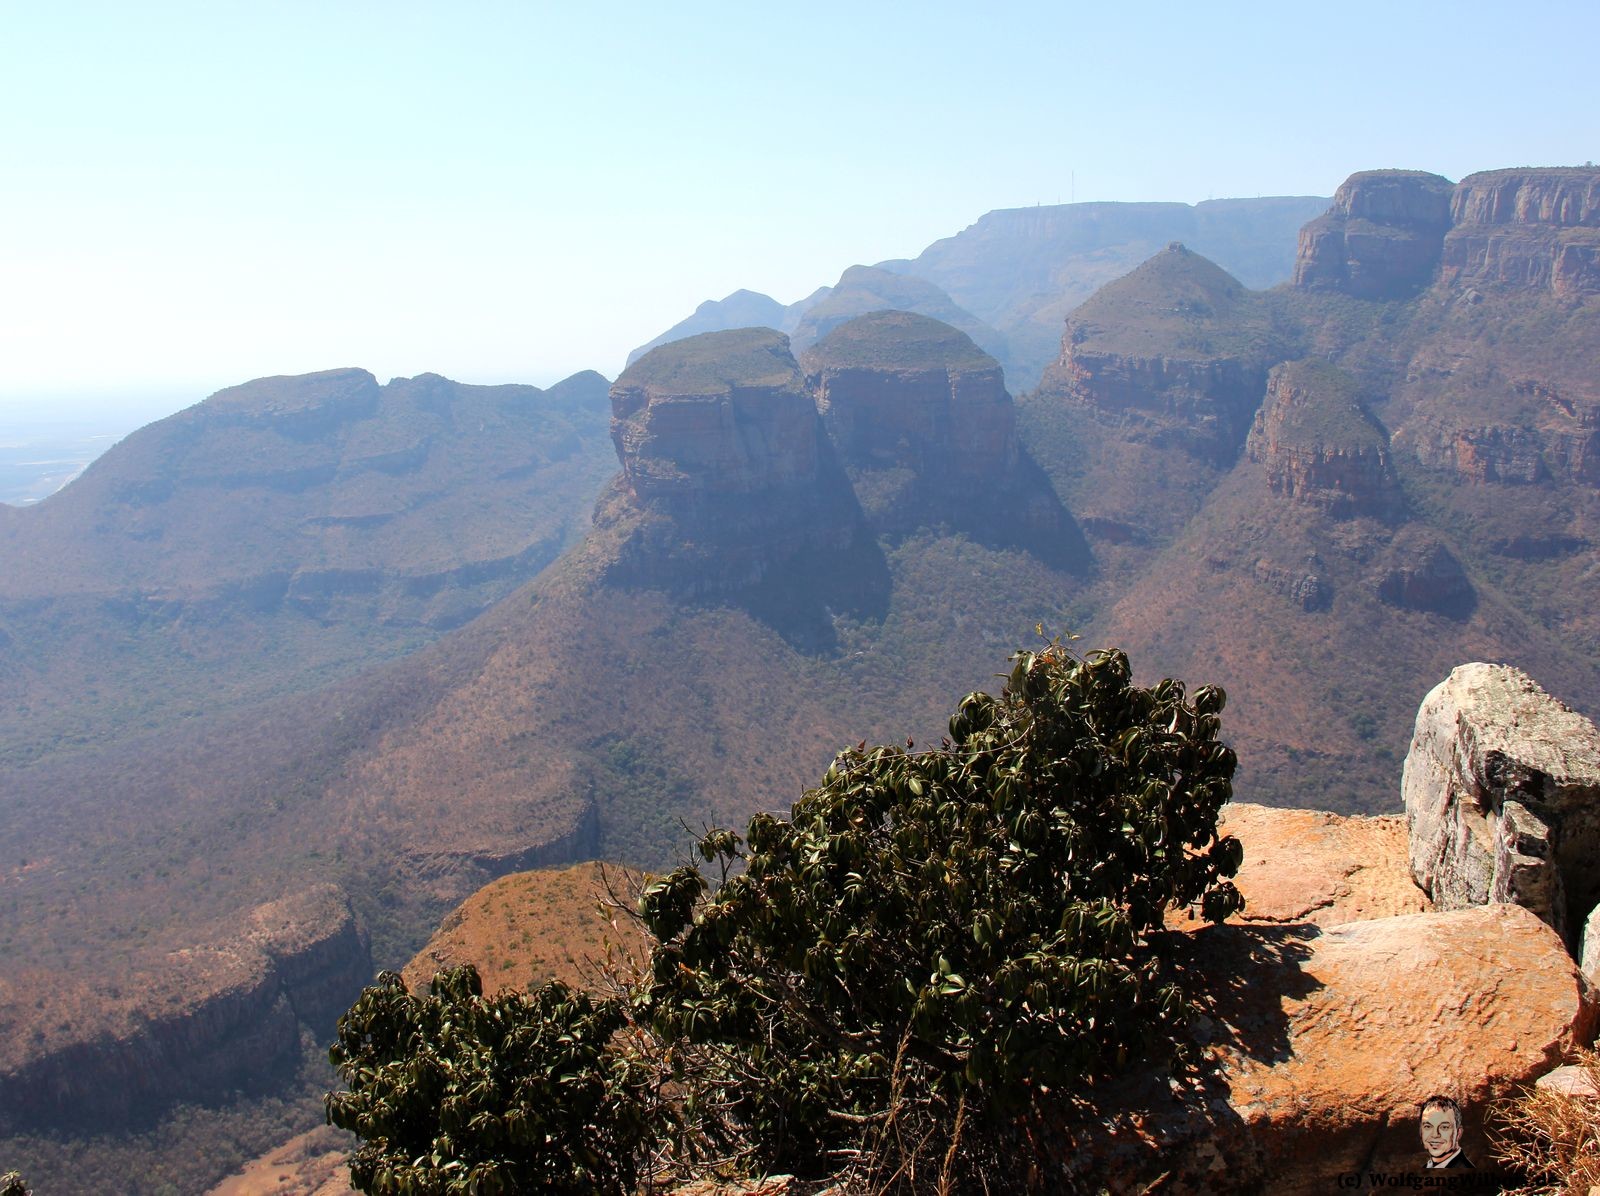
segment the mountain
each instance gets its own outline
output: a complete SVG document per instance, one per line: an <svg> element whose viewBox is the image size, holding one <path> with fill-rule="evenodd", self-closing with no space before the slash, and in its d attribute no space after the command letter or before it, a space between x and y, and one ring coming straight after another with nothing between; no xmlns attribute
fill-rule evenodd
<svg viewBox="0 0 1600 1196"><path fill-rule="evenodd" d="M1105 584L1087 634L1126 647L1151 675L1203 676L1229 689L1229 730L1241 757L1240 791L1274 802L1370 812L1388 806L1413 707L1454 661L1502 660L1539 675L1564 699L1590 713L1600 707L1600 636L1592 600L1600 490L1595 466L1600 389L1581 365L1600 351L1600 286L1594 269L1596 170L1520 170L1472 176L1458 184L1417 172L1362 172L1341 187L1329 212L1304 230L1292 286L1253 294L1189 252L1172 248L1095 296L1069 318L1059 359L1021 411L1024 434L1088 535Z"/></svg>
<svg viewBox="0 0 1600 1196"><path fill-rule="evenodd" d="M792 333L804 312L828 295L832 288L822 287L805 298L786 306L764 294L743 289L737 290L721 300L708 300L702 303L693 314L646 344L631 351L626 364L630 366L647 352L665 343L708 332L725 331L751 327L769 327L785 333Z"/></svg>
<svg viewBox="0 0 1600 1196"><path fill-rule="evenodd" d="M796 351L800 353L843 323L858 316L881 310L901 310L923 315L958 328L993 357L1002 358L1006 352L1004 337L957 305L940 288L924 280L873 267L853 266L846 270L824 298L808 306L794 329L793 340Z"/></svg>
<svg viewBox="0 0 1600 1196"><path fill-rule="evenodd" d="M72 990L77 1014L56 1028L51 1005L16 999L0 1083L22 1098L70 1064L78 1079L51 1124L121 1124L90 1092L114 1075L119 1098L156 1106L207 1082L285 1083L297 1057L283 1043L266 1050L247 1016L225 1016L236 986L224 969L184 971L181 961L232 957L231 927L263 904L324 883L352 907L378 966L403 962L449 906L495 876L517 868L602 857L658 868L674 859L685 823L742 822L758 809L788 805L842 746L865 735L938 736L953 702L982 684L1036 623L1060 624L1062 604L1084 581L1072 522L1053 512L1065 550L1048 544L1048 524L1027 537L966 535L937 517L900 519L892 536L874 533L785 337L748 329L694 337L653 350L620 376L610 393L618 475L597 502L594 527L559 561L466 626L411 654L319 691L207 716L108 748L58 755L8 770L0 826L7 991ZM995 447L991 464L966 482L1013 496L990 504L996 518L1020 517L1042 496L1006 479L1021 451L997 366L959 332L890 320L859 335L844 325L827 359L856 377L855 403L894 411L923 403L929 446L952 443L952 422ZM168 1024L194 1056L220 1060L214 1071L131 1073L122 1061L146 1048L120 1028ZM989 381L972 408L951 407L951 374ZM945 385L903 394L894 361Z"/></svg>
<svg viewBox="0 0 1600 1196"><path fill-rule="evenodd" d="M873 269L923 281L943 292L943 310L899 299L848 308L850 315L889 306L922 313L962 328L1001 361L1013 392L1032 390L1058 350L1062 322L1072 309L1170 243L1178 240L1217 263L1250 288L1266 288L1289 279L1294 266L1297 234L1304 223L1325 212L1327 197L1267 197L1263 198L1209 200L1192 206L1180 203L1078 203L991 211L957 235L936 241L915 258L880 261ZM801 317L830 297L832 288L823 288L786 309L764 296L745 291L702 304L695 314L630 355L629 364L655 345L699 332L762 325L795 335L797 352L816 337L798 331ZM892 292L877 281L878 294L887 300Z"/></svg>
<svg viewBox="0 0 1600 1196"><path fill-rule="evenodd" d="M1257 292L1190 247L1169 246L1074 309L1039 388L1013 404L996 359L959 328L877 309L825 331L801 353L773 329L714 332L662 345L636 360L609 391L613 477L582 540L477 618L411 654L310 692L198 712L152 733L8 764L0 816L0 941L9 1018L0 1086L21 1100L72 1073L78 1094L115 1090L157 1108L177 1095L292 1082L295 988L348 982L366 931L375 965L403 962L452 903L506 870L599 857L660 868L691 828L788 805L843 743L941 735L943 716L1041 624L1128 648L1140 672L1227 686L1226 732L1241 756L1240 796L1344 810L1394 810L1403 743L1419 698L1462 659L1517 663L1580 710L1600 707L1600 627L1592 597L1600 497L1597 222L1600 170L1515 170L1449 181L1403 171L1356 175L1301 237L1296 282ZM350 910L263 938L251 930L281 902L309 892L308 907ZM135 1069L160 1041L204 1066ZM281 942L332 944L314 968ZM3 515L4 535L57 501ZM45 1151L13 1126L3 1150Z"/></svg>
<svg viewBox="0 0 1600 1196"><path fill-rule="evenodd" d="M594 496L610 472L603 377L584 372L551 388L466 386L431 374L379 385L369 372L354 369L259 380L227 390L126 437L60 492L29 508L0 508L0 692L0 759L27 759L63 746L100 741L280 692L293 692L413 648L466 621L534 574L582 534Z"/></svg>

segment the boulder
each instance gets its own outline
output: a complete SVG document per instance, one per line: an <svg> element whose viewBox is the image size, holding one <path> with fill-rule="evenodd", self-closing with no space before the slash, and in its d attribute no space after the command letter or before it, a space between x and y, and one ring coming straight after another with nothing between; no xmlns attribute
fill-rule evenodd
<svg viewBox="0 0 1600 1196"><path fill-rule="evenodd" d="M1349 1172L1423 1173L1418 1124L1422 1102L1437 1093L1453 1097L1465 1111L1464 1150L1478 1160L1489 1154L1482 1123L1491 1105L1550 1070L1591 1035L1594 1016L1573 964L1554 932L1529 911L1513 905L1354 921L1324 929L1309 925L1209 927L1187 938L1184 949L1203 1011L1196 1028L1208 1042L1208 1062L1189 1074L1148 1073L1116 1082L1095 1094L1096 1112L1077 1127L1057 1156L1062 1188L1084 1182L1116 1193L1329 1192Z"/></svg>
<svg viewBox="0 0 1600 1196"><path fill-rule="evenodd" d="M1591 984L1600 990L1600 905L1589 912L1584 922L1579 945L1578 956L1580 971Z"/></svg>
<svg viewBox="0 0 1600 1196"><path fill-rule="evenodd" d="M1545 692L1525 674L1508 666L1479 663L1460 666L1422 702L1403 772L1402 789L1410 830L1412 876L1442 910L1507 901L1529 907L1572 943L1585 915L1600 902L1600 729Z"/></svg>
<svg viewBox="0 0 1600 1196"><path fill-rule="evenodd" d="M1408 298L1432 280L1450 224L1451 182L1440 176L1419 171L1380 170L1355 173L1338 189L1328 212L1301 229L1292 285L1302 289L1339 291L1367 299Z"/></svg>
<svg viewBox="0 0 1600 1196"><path fill-rule="evenodd" d="M1578 1064L1569 1064L1558 1068L1539 1078L1535 1085L1536 1089L1562 1096L1592 1099L1600 1097L1600 1085L1596 1084L1595 1075L1590 1069Z"/></svg>
<svg viewBox="0 0 1600 1196"><path fill-rule="evenodd" d="M1406 819L1401 815L1345 816L1323 811L1277 808L1234 802L1225 807L1221 833L1237 837L1244 846L1244 859L1234 881L1245 898L1245 909L1233 920L1245 924L1307 924L1327 928L1348 922L1430 911L1433 904L1414 882L1408 867Z"/></svg>

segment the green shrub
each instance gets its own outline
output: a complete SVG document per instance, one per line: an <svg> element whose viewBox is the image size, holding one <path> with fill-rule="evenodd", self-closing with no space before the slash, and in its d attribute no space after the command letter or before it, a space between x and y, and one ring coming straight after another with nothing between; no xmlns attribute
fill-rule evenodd
<svg viewBox="0 0 1600 1196"><path fill-rule="evenodd" d="M1170 680L1139 688L1121 651L1076 655L1058 641L1017 656L1001 695L969 694L950 721L950 737L932 751L861 745L843 753L786 818L758 814L744 836L713 829L697 845L719 874L714 891L700 867L683 866L645 887L637 913L654 939L646 976L621 998L598 1002L557 985L486 1000L471 968L436 975L429 998L413 998L389 972L342 1019L332 1058L349 1090L327 1097L328 1119L362 1138L351 1175L360 1190L378 1194L627 1191L663 1157L679 1169L790 1168L820 1173L865 1167L873 1189L918 1185L930 1150L941 1189L992 1177L1009 1188L1031 1161L1003 1144L1043 1095L1175 1053L1188 1010L1162 954L1164 916L1183 907L1217 921L1243 907L1232 877L1243 857L1239 842L1216 834L1237 761L1218 739L1223 693Z"/></svg>
<svg viewBox="0 0 1600 1196"><path fill-rule="evenodd" d="M630 1193L636 1185L641 1146L649 1140L642 1089L648 1073L634 1058L613 1048L613 1038L625 1023L623 1008L551 982L530 993L504 992L485 999L477 972L470 965L435 975L427 997L411 996L396 973L384 972L341 1020L331 1058L348 1091L327 1096L327 1120L363 1140L350 1162L351 1184L371 1196L488 1196L534 1191L563 1194Z"/></svg>
<svg viewBox="0 0 1600 1196"><path fill-rule="evenodd" d="M1115 651L1077 657L1055 642L1043 651L1018 653L1003 695L972 694L961 702L944 746L920 753L887 747L846 751L786 819L758 814L743 841L729 830L712 831L698 847L726 878L713 894L696 868L681 868L646 889L640 909L656 940L646 1005L661 1038L713 1047L725 1066L710 1071L704 1106L726 1110L762 1165L815 1168L907 1098L947 1117L1016 1113L1038 1090L1113 1072L1172 1047L1186 1013L1180 991L1163 973L1158 932L1166 910L1193 905L1217 921L1243 906L1230 881L1243 856L1237 840L1216 838L1216 820L1231 791L1235 757L1217 738L1223 693L1204 687L1187 703L1180 682L1134 687L1126 655Z"/></svg>

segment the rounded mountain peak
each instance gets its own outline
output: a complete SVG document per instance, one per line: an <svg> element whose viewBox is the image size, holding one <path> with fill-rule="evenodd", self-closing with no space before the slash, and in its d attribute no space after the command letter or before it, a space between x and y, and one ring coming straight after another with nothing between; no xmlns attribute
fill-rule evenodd
<svg viewBox="0 0 1600 1196"><path fill-rule="evenodd" d="M789 337L773 329L756 327L703 333L657 346L624 370L612 391L642 390L684 396L726 395L737 389L802 389L800 370L790 351Z"/></svg>
<svg viewBox="0 0 1600 1196"><path fill-rule="evenodd" d="M1065 347L1075 344L1098 350L1143 357L1211 357L1235 355L1256 338L1252 294L1225 270L1203 256L1177 243L1151 257L1131 272L1102 287L1068 316Z"/></svg>
<svg viewBox="0 0 1600 1196"><path fill-rule="evenodd" d="M962 331L942 321L916 313L898 310L881 310L862 315L839 325L803 354L804 365L808 375L826 369L938 370L964 372L999 369L999 363Z"/></svg>

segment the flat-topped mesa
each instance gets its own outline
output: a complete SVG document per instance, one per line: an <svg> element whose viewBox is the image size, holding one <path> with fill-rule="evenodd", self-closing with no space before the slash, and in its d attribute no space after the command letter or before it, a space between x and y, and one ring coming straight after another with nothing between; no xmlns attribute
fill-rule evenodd
<svg viewBox="0 0 1600 1196"><path fill-rule="evenodd" d="M818 467L815 410L785 336L768 328L706 333L657 347L625 371L611 387L611 434L629 489L643 503L661 502L679 509L814 482Z"/></svg>
<svg viewBox="0 0 1600 1196"><path fill-rule="evenodd" d="M1368 299L1406 298L1432 282L1451 221L1452 183L1441 176L1421 171L1379 170L1354 173L1337 191L1329 211L1302 228L1292 282L1295 288L1338 291Z"/></svg>
<svg viewBox="0 0 1600 1196"><path fill-rule="evenodd" d="M1060 357L1046 370L1039 393L1092 409L1100 418L1114 420L1131 438L1178 445L1224 465L1236 459L1264 393L1267 363L1274 359L1269 324L1261 299L1210 261L1175 242L1130 273L1099 290L1067 318Z"/></svg>
<svg viewBox="0 0 1600 1196"><path fill-rule="evenodd" d="M1322 507L1332 516L1384 515L1398 503L1398 490L1391 465L1386 434L1361 404L1355 379L1324 360L1312 358L1279 364L1269 374L1266 400L1256 415L1246 448L1251 459L1266 465L1268 485L1274 493Z"/></svg>
<svg viewBox="0 0 1600 1196"><path fill-rule="evenodd" d="M1522 289L1547 290L1564 297L1600 292L1600 167L1504 169L1470 175L1456 187L1451 200L1452 227L1442 246L1441 278L1462 285L1497 285Z"/></svg>
<svg viewBox="0 0 1600 1196"><path fill-rule="evenodd" d="M943 485L973 482L1000 483L1018 459L1015 412L1000 365L961 331L930 317L902 311L879 311L841 324L801 356L807 383L842 460L848 466L907 469Z"/></svg>
<svg viewBox="0 0 1600 1196"><path fill-rule="evenodd" d="M640 580L685 582L699 590L724 589L760 581L771 566L807 550L843 549L854 541L860 517L786 337L770 328L711 332L657 346L625 371L611 388L611 435L622 467L621 490L627 505L654 518L650 545L639 544L630 564ZM614 516L614 497L603 497L597 519L604 524ZM667 578L668 557L681 567L682 577Z"/></svg>

